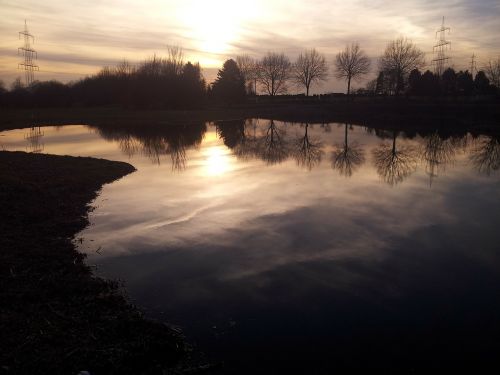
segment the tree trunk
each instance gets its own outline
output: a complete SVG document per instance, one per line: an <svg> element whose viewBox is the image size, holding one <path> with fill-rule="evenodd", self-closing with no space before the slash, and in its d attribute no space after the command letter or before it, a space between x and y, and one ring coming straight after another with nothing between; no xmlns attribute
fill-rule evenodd
<svg viewBox="0 0 500 375"><path fill-rule="evenodd" d="M350 91L351 77L348 77L348 84L347 95L350 95Z"/></svg>
<svg viewBox="0 0 500 375"><path fill-rule="evenodd" d="M307 85L306 88L306 97L310 96L309 95L309 85Z"/></svg>

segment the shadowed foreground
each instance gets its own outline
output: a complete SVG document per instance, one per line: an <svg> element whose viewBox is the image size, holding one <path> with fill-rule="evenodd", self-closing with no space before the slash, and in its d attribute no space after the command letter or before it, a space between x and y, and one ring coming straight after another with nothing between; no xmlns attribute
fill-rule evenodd
<svg viewBox="0 0 500 375"><path fill-rule="evenodd" d="M101 186L134 171L133 167L126 163L88 158L28 154L20 152L0 152L0 205L3 209L0 224L0 329L2 339L0 343L0 373L13 374L75 374L85 369L92 374L125 374L162 373L162 369L174 366L186 351L179 333L164 325L144 319L136 308L128 303L120 291L119 285L93 276L91 270L84 263L84 256L76 251L71 241L72 236L87 225L88 204L96 195Z"/></svg>

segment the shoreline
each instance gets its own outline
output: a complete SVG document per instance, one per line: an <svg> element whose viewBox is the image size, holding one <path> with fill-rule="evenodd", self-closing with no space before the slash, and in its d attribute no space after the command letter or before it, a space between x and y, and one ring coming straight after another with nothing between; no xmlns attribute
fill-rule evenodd
<svg viewBox="0 0 500 375"><path fill-rule="evenodd" d="M439 128L445 130L461 130L465 129L495 134L500 134L500 104L499 100L448 99L430 100L399 98L372 98L360 97L325 100L310 98L305 99L290 98L278 98L273 101L259 98L260 102L249 102L237 106L227 107L212 106L198 109L184 110L152 109L127 109L115 107L77 107L55 108L0 108L0 131L36 126L85 124L104 127L129 126L153 127L200 122L210 122L252 118L271 119L288 122L317 123L337 122L391 130L427 130L431 128Z"/></svg>
<svg viewBox="0 0 500 375"><path fill-rule="evenodd" d="M0 347L0 367L5 374L31 374L35 373L76 374L80 371L88 371L92 374L161 374L163 370L176 368L189 351L180 332L161 323L144 318L140 311L128 301L121 286L116 282L96 277L85 263L85 255L77 251L72 241L74 235L88 225L89 204L97 195L102 186L135 171L134 167L126 163L90 158L0 151L0 198L3 216L0 227L0 285L0 329L2 336Z"/></svg>

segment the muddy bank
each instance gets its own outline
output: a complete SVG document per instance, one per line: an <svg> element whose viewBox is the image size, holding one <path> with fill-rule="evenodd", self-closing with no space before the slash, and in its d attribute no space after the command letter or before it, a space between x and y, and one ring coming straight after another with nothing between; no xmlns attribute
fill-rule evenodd
<svg viewBox="0 0 500 375"><path fill-rule="evenodd" d="M133 172L134 168L126 163L89 158L28 154L21 152L0 152L0 204L2 217L0 221L0 344L0 374L75 374L83 370L96 374L162 374L162 369L174 367L187 351L179 332L162 324L144 319L138 309L128 303L117 283L94 277L90 268L85 265L84 256L76 251L71 241L73 236L87 225L88 203L95 198L101 186Z"/></svg>

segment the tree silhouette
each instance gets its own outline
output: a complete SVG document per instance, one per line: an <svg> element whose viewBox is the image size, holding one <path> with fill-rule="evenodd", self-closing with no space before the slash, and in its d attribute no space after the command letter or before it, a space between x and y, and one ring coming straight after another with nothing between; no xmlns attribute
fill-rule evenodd
<svg viewBox="0 0 500 375"><path fill-rule="evenodd" d="M457 76L455 71L451 68L447 68L443 73L441 77L442 92L446 95L455 95L457 91Z"/></svg>
<svg viewBox="0 0 500 375"><path fill-rule="evenodd" d="M413 95L421 95L422 93L422 75L420 71L416 68L411 71L409 75L408 82L408 92Z"/></svg>
<svg viewBox="0 0 500 375"><path fill-rule="evenodd" d="M421 77L421 86L422 94L428 96L435 96L439 95L441 90L439 78L438 76L433 74L431 71L427 70Z"/></svg>
<svg viewBox="0 0 500 375"><path fill-rule="evenodd" d="M293 149L293 155L296 161L299 166L307 168L308 170L312 170L312 168L320 163L323 155L322 144L320 141L314 140L311 139L308 133L309 124L307 122L304 127L305 128L304 135L296 139Z"/></svg>
<svg viewBox="0 0 500 375"><path fill-rule="evenodd" d="M305 87L306 91L306 96L309 96L309 91L312 84L318 84L328 79L328 68L325 57L314 49L310 49L300 54L292 68L292 78L297 85Z"/></svg>
<svg viewBox="0 0 500 375"><path fill-rule="evenodd" d="M491 84L497 87L497 89L500 89L500 57L495 60L489 60L488 62L482 69L485 73L488 79L490 80Z"/></svg>
<svg viewBox="0 0 500 375"><path fill-rule="evenodd" d="M334 170L338 170L339 174L346 177L351 177L354 171L360 166L364 163L365 159L364 152L360 145L356 143L348 144L348 125L346 122L345 126L344 143L336 146L336 149L332 152L331 161L331 165Z"/></svg>
<svg viewBox="0 0 500 375"><path fill-rule="evenodd" d="M467 71L460 71L457 75L457 88L460 94L465 95L470 95L472 92L474 88L474 84L472 74L471 74Z"/></svg>
<svg viewBox="0 0 500 375"><path fill-rule="evenodd" d="M481 140L479 144L471 151L470 159L476 169L481 173L483 173L489 176L500 169L500 138L492 136Z"/></svg>
<svg viewBox="0 0 500 375"><path fill-rule="evenodd" d="M268 54L260 61L259 66L258 80L266 92L271 96L281 93L285 93L287 90L286 82L290 79L291 71L291 64L289 58L282 53L280 54L272 52L268 52Z"/></svg>
<svg viewBox="0 0 500 375"><path fill-rule="evenodd" d="M476 75L474 81L474 88L476 93L480 95L488 94L489 92L490 82L486 75L484 71L478 71Z"/></svg>
<svg viewBox="0 0 500 375"><path fill-rule="evenodd" d="M393 77L393 92L397 95L403 90L409 74L413 69L420 68L425 64L425 54L419 49L409 40L405 38L400 38L389 43L386 48L383 55L380 59L380 68L389 76Z"/></svg>
<svg viewBox="0 0 500 375"><path fill-rule="evenodd" d="M378 174L385 182L392 186L402 182L416 170L416 159L417 161L415 150L413 147L409 146L396 147L397 132L393 130L393 140L391 145L384 143L380 145L372 151L375 166Z"/></svg>
<svg viewBox="0 0 500 375"><path fill-rule="evenodd" d="M375 87L375 93L378 94L387 94L388 90L387 89L387 83L386 85L387 80L383 71L380 71L377 77Z"/></svg>
<svg viewBox="0 0 500 375"><path fill-rule="evenodd" d="M252 94L257 94L257 87L258 71L259 73L258 66L258 62L254 59L247 55L236 56L236 61L239 68L244 78L246 87L249 94L254 93Z"/></svg>
<svg viewBox="0 0 500 375"><path fill-rule="evenodd" d="M224 63L223 68L219 71L216 79L212 86L212 91L213 95L227 103L234 103L242 100L246 94L245 89L245 79L238 66L234 60L230 59Z"/></svg>
<svg viewBox="0 0 500 375"><path fill-rule="evenodd" d="M370 60L363 50L361 50L358 43L353 43L345 47L345 49L337 54L335 60L335 65L336 77L340 79L342 78L347 81L347 94L350 94L351 79L357 79L369 72L370 66Z"/></svg>

